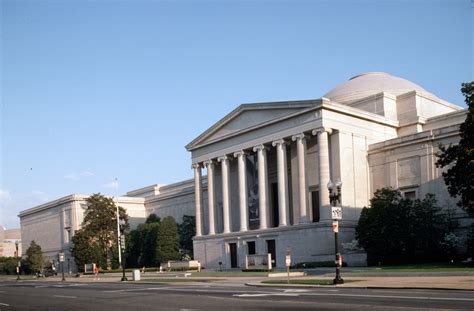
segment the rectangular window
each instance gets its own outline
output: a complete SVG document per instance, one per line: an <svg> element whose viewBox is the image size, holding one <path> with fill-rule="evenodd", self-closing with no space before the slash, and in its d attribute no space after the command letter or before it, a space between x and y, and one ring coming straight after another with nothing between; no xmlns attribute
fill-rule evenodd
<svg viewBox="0 0 474 311"><path fill-rule="evenodd" d="M417 198L416 191L412 190L413 191L407 191L403 192L403 196L408 199L412 200L416 200Z"/></svg>
<svg viewBox="0 0 474 311"><path fill-rule="evenodd" d="M248 251L248 255L254 255L256 254L256 250L255 241L248 241L247 244Z"/></svg>

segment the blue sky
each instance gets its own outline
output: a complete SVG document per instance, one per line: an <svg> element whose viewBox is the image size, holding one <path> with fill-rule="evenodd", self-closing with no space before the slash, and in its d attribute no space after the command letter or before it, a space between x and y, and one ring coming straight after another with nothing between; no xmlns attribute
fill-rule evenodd
<svg viewBox="0 0 474 311"><path fill-rule="evenodd" d="M465 107L460 91L460 82L473 80L473 42L472 6L471 0L307 1L47 1L1 0L1 84L0 223L10 228L19 226L18 211L73 193L89 194L94 193L117 194L156 183L171 183L192 177L189 154L184 146L241 103L319 98L334 86L357 74L370 71L384 71L410 80L448 101Z"/></svg>

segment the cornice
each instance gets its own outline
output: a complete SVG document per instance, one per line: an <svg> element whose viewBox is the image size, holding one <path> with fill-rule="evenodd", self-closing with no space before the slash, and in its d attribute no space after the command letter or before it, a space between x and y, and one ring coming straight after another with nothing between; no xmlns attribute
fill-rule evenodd
<svg viewBox="0 0 474 311"><path fill-rule="evenodd" d="M387 118L374 113L369 112L343 104L331 101L329 102L323 102L322 109L335 112L354 117L367 121L376 123L395 128L399 127L399 121Z"/></svg>
<svg viewBox="0 0 474 311"><path fill-rule="evenodd" d="M85 201L90 195L71 194L67 196L45 203L20 212L18 216L21 218L22 217L30 215L46 210L57 207L64 204L77 201ZM133 204L133 203L138 204L144 204L145 200L143 197L126 197L120 196L122 197L112 197L116 204L124 203Z"/></svg>
<svg viewBox="0 0 474 311"><path fill-rule="evenodd" d="M71 194L67 196L39 205L20 212L18 216L21 218L22 217L36 213L42 211L52 208L57 207L60 205L71 202L78 201L84 201L90 196L88 195Z"/></svg>
<svg viewBox="0 0 474 311"><path fill-rule="evenodd" d="M429 142L459 135L459 126L450 126L434 130L430 130L414 134L396 138L373 144L368 146L368 155L373 154L398 148L412 145L417 144ZM441 131L449 129L449 131Z"/></svg>
<svg viewBox="0 0 474 311"><path fill-rule="evenodd" d="M437 97L433 95L428 94L424 92L414 90L409 92L408 92L397 96L397 100L400 99L408 98L413 96L417 96L425 98L445 106L456 110L463 110L463 108L457 105L448 102Z"/></svg>

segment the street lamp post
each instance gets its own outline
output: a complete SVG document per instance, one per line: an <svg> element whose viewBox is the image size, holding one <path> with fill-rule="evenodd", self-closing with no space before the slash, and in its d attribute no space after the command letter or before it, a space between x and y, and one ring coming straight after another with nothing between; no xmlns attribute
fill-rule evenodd
<svg viewBox="0 0 474 311"><path fill-rule="evenodd" d="M58 260L61 265L62 281L65 281L64 268L64 262L65 256L64 252L60 252L59 254L58 252Z"/></svg>
<svg viewBox="0 0 474 311"><path fill-rule="evenodd" d="M331 180L330 180L327 186L329 191L329 195L331 206L331 211L333 222L333 230L335 234L335 254L336 274L333 284L343 284L344 282L341 276L342 258L339 252L339 248L338 233L339 226L338 221L342 219L341 197L342 191L342 183L339 179L334 185Z"/></svg>
<svg viewBox="0 0 474 311"><path fill-rule="evenodd" d="M125 249L125 233L124 235L125 229L125 222L122 218L120 221L120 238L119 236L121 254L122 264L122 277L121 281L128 281L128 280L125 274L125 267L126 261L124 253Z"/></svg>
<svg viewBox="0 0 474 311"><path fill-rule="evenodd" d="M17 241L19 240L15 241L16 253L16 257L17 265L16 270L17 276L17 280L20 280L20 269L19 252L19 241Z"/></svg>

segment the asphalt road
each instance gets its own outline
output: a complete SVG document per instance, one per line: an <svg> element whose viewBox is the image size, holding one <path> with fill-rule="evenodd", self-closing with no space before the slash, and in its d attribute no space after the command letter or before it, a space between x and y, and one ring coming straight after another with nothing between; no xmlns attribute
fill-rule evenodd
<svg viewBox="0 0 474 311"><path fill-rule="evenodd" d="M25 281L6 281L0 283L0 311L19 310L47 310L51 311L68 310L170 310L178 311L203 310L345 310L396 310L419 309L455 309L474 310L474 291L440 290L417 290L326 288L317 288L297 289L250 287L222 284L181 285L118 283L89 283Z"/></svg>

